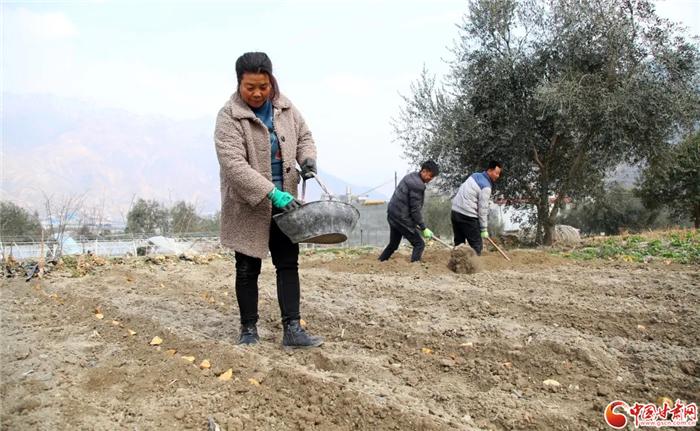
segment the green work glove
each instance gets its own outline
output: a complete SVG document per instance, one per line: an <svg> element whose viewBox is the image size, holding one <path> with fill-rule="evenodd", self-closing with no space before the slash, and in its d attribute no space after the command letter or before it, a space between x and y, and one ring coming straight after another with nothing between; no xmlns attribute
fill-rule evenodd
<svg viewBox="0 0 700 431"><path fill-rule="evenodd" d="M490 237L489 236L489 235L487 230L482 230L480 234L481 238L485 239Z"/></svg>
<svg viewBox="0 0 700 431"><path fill-rule="evenodd" d="M426 239L430 239L433 237L433 233L430 229L426 228L422 231L422 236Z"/></svg>
<svg viewBox="0 0 700 431"><path fill-rule="evenodd" d="M292 210L299 207L300 204L290 193L282 191L276 188L274 188L268 195L268 197L271 201L272 205L277 208L283 209L286 211Z"/></svg>

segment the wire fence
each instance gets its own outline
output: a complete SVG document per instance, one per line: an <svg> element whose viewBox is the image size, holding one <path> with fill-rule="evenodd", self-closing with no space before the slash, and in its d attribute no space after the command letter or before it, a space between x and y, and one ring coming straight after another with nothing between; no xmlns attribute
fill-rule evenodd
<svg viewBox="0 0 700 431"><path fill-rule="evenodd" d="M177 246L172 249L165 250L152 242L147 238L101 239L76 239L69 248L64 244L62 255L78 254L92 254L105 257L132 256L140 255L166 253L193 252L199 253L216 251L221 248L218 236L186 236L182 237L165 238ZM55 241L50 241L43 244L39 241L0 241L1 258L11 256L17 259L31 259L40 257L42 254L49 258L56 256L58 245ZM360 228L354 230L345 242L338 244L328 245L308 244L304 243L300 244L302 249L332 247L337 248L367 246L383 247L388 243L389 233L388 229L380 230L369 230L365 228Z"/></svg>
<svg viewBox="0 0 700 431"><path fill-rule="evenodd" d="M71 238L69 243L64 241L62 254L66 255L77 254L91 254L108 257L144 255L161 252L180 254L182 252L208 252L217 250L219 246L219 236L205 236L194 235L166 238L170 246L168 251L151 242L148 237L135 237L88 239L82 238L75 239ZM54 240L43 243L39 241L0 241L1 258L12 256L17 259L26 259L37 258L43 255L49 258L56 256L59 244Z"/></svg>
<svg viewBox="0 0 700 431"><path fill-rule="evenodd" d="M141 255L158 253L209 252L221 250L218 232L202 232L180 233L166 237L155 237L163 239L154 242L152 235L113 234L90 237L81 236L67 232L63 241L62 254L92 254L102 256L115 256ZM303 249L332 247L336 248L366 246L385 247L389 240L389 229L386 217L386 204L370 206L358 207L361 215L355 228L344 243L330 245L300 244ZM9 238L0 238L1 258L12 256L17 259L26 259L37 258L43 254L50 259L55 256L59 245L56 240L42 241L25 237Z"/></svg>

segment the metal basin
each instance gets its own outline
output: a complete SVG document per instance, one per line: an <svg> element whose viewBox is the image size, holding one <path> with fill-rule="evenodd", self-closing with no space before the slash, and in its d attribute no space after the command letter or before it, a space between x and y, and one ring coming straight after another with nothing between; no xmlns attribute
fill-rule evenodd
<svg viewBox="0 0 700 431"><path fill-rule="evenodd" d="M355 227L360 215L358 210L348 203L330 200L305 203L298 209L273 216L274 220L282 232L286 234L293 243L335 244L344 242Z"/></svg>

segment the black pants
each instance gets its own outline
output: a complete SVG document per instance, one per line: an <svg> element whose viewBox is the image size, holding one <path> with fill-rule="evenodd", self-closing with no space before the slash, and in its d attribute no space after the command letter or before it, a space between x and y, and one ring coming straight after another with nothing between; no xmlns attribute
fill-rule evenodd
<svg viewBox="0 0 700 431"><path fill-rule="evenodd" d="M292 320L300 320L300 288L298 268L299 245L295 244L281 231L273 220L270 227L269 247L273 263L276 269L276 279L277 295L283 323L287 323ZM261 269L262 259L235 252L236 277L235 284L236 295L240 313L241 324L255 324L258 320L258 279Z"/></svg>
<svg viewBox="0 0 700 431"><path fill-rule="evenodd" d="M389 243L382 253L379 258L380 261L388 260L397 249L400 244L402 237L404 237L410 242L413 247L411 262L415 262L420 260L425 247L425 243L416 228L411 230L390 221L389 220L390 232L390 239Z"/></svg>
<svg viewBox="0 0 700 431"><path fill-rule="evenodd" d="M479 219L475 217L470 217L455 211L451 211L451 221L453 229L454 239L454 246L467 242L475 251L477 255L480 255L483 247L483 242L481 236L481 231L479 221Z"/></svg>

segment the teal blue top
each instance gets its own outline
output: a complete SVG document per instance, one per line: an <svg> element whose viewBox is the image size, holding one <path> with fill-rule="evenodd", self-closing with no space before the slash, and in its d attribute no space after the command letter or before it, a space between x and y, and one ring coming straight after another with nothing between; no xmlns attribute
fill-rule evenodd
<svg viewBox="0 0 700 431"><path fill-rule="evenodd" d="M272 181L278 189L283 190L283 172L281 151L278 138L274 129L273 118L273 107L271 102L268 99L261 107L253 109L254 114L263 122L269 131L271 148L271 165Z"/></svg>

